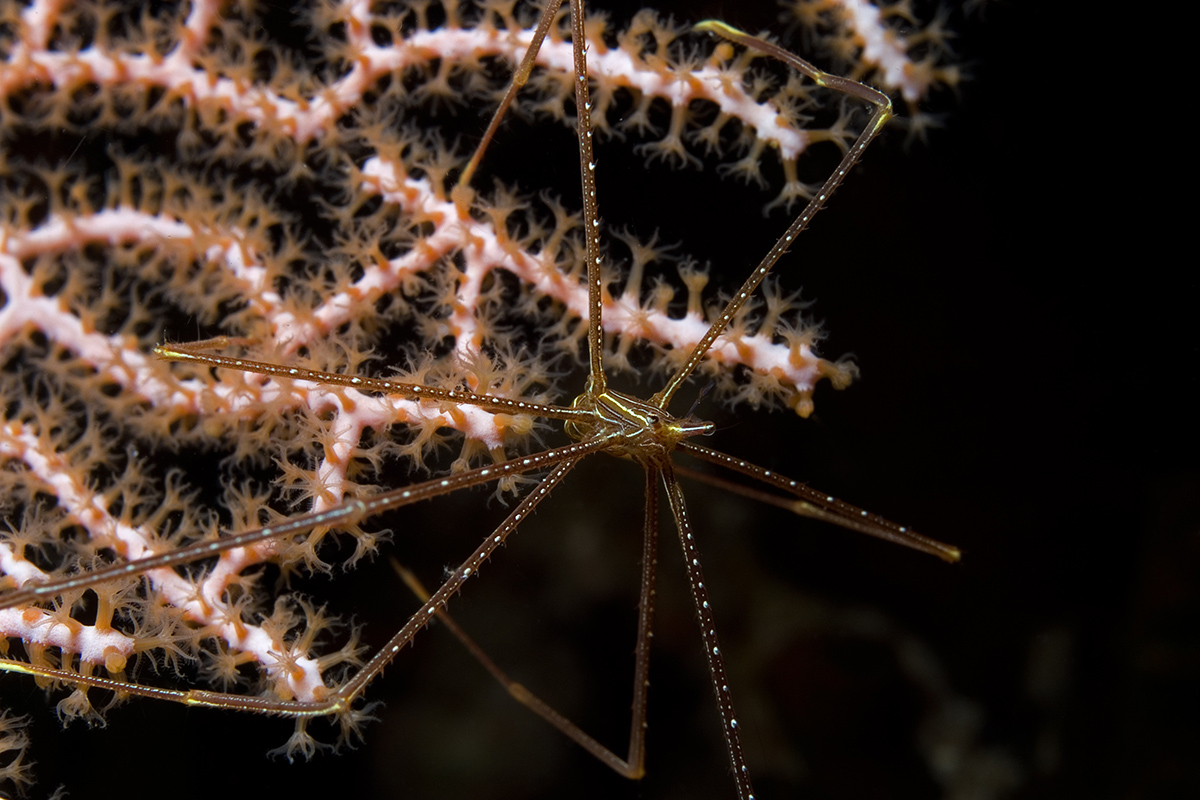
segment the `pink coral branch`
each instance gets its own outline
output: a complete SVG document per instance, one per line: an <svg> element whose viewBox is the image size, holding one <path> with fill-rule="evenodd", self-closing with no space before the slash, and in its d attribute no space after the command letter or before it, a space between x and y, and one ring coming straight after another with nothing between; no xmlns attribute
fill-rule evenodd
<svg viewBox="0 0 1200 800"><path fill-rule="evenodd" d="M199 586L170 569L149 570L146 574L154 592L207 631L222 638L231 650L245 653L273 669L282 653L289 651L288 644L266 633L261 626L238 621L223 598L230 582L248 568L272 557L274 546L266 545L253 548L239 548L221 554L217 565ZM44 448L41 438L31 429L10 424L0 428L0 456L20 459L57 497L61 508L89 531L94 540L105 543L126 560L136 560L162 550L154 542L154 532L123 523L109 513L102 498L77 480L78 471ZM83 663L108 664L115 654L121 657L120 665L137 649L134 638L110 627L110 619L91 625L76 622L64 623L60 617L35 608L0 610L0 635L18 637L27 643L60 648L65 653L77 653ZM314 690L324 685L315 660L298 653L294 667L278 676L296 697L314 700ZM6 573L21 585L27 580L44 579L45 575L8 549L6 562L17 569Z"/></svg>
<svg viewBox="0 0 1200 800"><path fill-rule="evenodd" d="M372 157L363 168L366 184L385 198L434 223L436 231L426 240L430 252L422 252L419 257L436 259L469 241L463 252L466 277L462 284L477 288L490 270L501 267L532 286L537 293L562 303L572 315L582 318L587 310L587 290L577 282L564 280L558 271L527 251L503 246L491 226L473 219L459 220L452 202L433 199L427 181L405 177L403 166L392 160ZM819 379L838 373L839 368L816 356L806 341L791 345L773 342L771 335L759 333L751 335L732 335L719 340L711 353L712 360L727 366L744 365L793 387L799 397L810 395ZM685 353L701 339L710 324L698 312L679 317L669 317L628 297L615 300L606 294L602 322L607 333L628 336ZM477 347L474 315L463 312L452 317L452 330L461 348L466 341ZM407 272L414 269L412 253L392 263L395 279L384 290L393 290ZM344 322L345 318L326 313L323 322L328 328ZM461 309L471 309L470 298L460 289Z"/></svg>
<svg viewBox="0 0 1200 800"><path fill-rule="evenodd" d="M193 0L184 19L149 22L124 39L109 33L99 5L35 0L2 28L16 31L0 64L1 133L7 154L0 161L0 337L7 418L0 425L3 500L14 536L0 543L0 570L13 587L51 579L90 561L99 548L131 561L210 535L217 525L172 491L173 465L157 471L148 490L134 486L135 443L230 450L222 466L234 526L257 524L262 507L243 486L264 461L279 463L277 495L299 490L312 512L333 508L382 471L376 462L393 456L420 466L450 429L463 434L458 465L528 447L532 421L447 402L430 403L227 371L175 370L147 355L154 342L196 319L282 360L310 359L353 370L398 317L418 327L415 341L403 345L413 378L542 402L562 353L575 356L588 297L577 272L576 218L519 198L510 216L483 194L469 210L448 200L446 177L465 160L430 133L412 134L394 119L430 99L490 106L498 85L483 63L519 61L533 33L499 3L476 15L447 4L447 23L429 30L422 11L403 8L390 18L375 14L366 0L342 3L304 18L323 53L309 72L278 47L272 72L233 55L271 50L227 3ZM600 39L589 43L591 77L600 86L592 116L602 133L646 127L651 103L667 106L670 123L649 154L699 164L686 146L698 144L736 161L726 171L752 176L767 153L776 153L789 180L813 141L844 138L845 118L826 131L801 128L786 108L803 105L787 85L765 91L727 46L699 56L671 49L682 32L644 12L613 48ZM197 580L167 568L148 571L146 595L181 615L196 635L185 655L211 658L216 650L257 666L269 690L308 701L322 695L329 680L309 641L266 591L248 612L232 596L257 564L294 562L304 544L282 541L222 553ZM816 355L796 316L769 309L735 323L708 353L710 371L724 375L726 396L775 397L806 416L821 377L843 385L850 371ZM677 290L641 292L641 264L620 292L606 288L601 324L621 357L633 345L654 353L663 371L701 339L709 323L705 300L688 284L687 313L670 312ZM104 619L79 623L71 597L61 609L29 607L0 611L0 634L25 644L29 654L57 648L64 669L79 662L118 673L132 654L165 646ZM904 41L886 28L880 8L863 0L838 2L861 43L864 70L876 69L910 101L923 92ZM565 121L572 72L570 44L554 29L541 49L523 113L547 112ZM138 145L92 151L100 168L81 159L16 156L64 134L84 145L98 134ZM44 493L54 497L54 512L85 533L78 549L38 515ZM527 315L532 336L507 335L517 314ZM637 110L623 126L610 118L625 101ZM735 366L756 376L750 389L728 376ZM90 42L70 42L74 30L91 30ZM412 434L398 443L383 434L399 428ZM547 325L546 306L562 318Z"/></svg>

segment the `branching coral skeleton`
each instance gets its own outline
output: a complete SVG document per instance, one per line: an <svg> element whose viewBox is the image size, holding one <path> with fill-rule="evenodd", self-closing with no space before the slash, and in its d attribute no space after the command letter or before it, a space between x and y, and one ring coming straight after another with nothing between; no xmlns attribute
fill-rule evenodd
<svg viewBox="0 0 1200 800"><path fill-rule="evenodd" d="M441 25L430 24L425 4L380 14L362 3L332 4L310 13L313 28L333 35L317 70L303 71L296 54L266 45L234 10L196 1L182 21L42 2L7 15L0 94L9 103L4 135L15 142L36 129L111 130L102 178L71 165L6 159L0 257L6 418L0 430L9 534L0 546L7 591L0 598L0 632L25 650L0 661L0 668L73 690L58 706L62 717L97 717L88 690L297 717L289 753L312 753L306 719L330 714L357 737L367 687L580 460L598 451L629 458L646 467L646 509L633 715L628 755L619 758L522 689L512 694L622 774L641 777L660 482L680 536L739 798L753 797L696 548L671 454L679 450L764 484L787 508L954 560L957 551L769 471L694 444L713 425L666 409L690 375L711 375L720 396L786 404L805 417L821 377L844 386L854 369L819 358L789 299L768 283L764 301L754 300L758 287L892 115L887 95L820 70L773 45L712 21L696 27L726 40L703 55L675 46L683 32L644 13L612 41L601 21L584 23L573 2L569 37L554 1L534 27L507 2L468 11L447 3ZM809 203L723 309L704 299L705 275L684 264L687 312L674 311L674 289L643 286L645 266L665 260L665 249L628 240L631 268L620 276L606 269L596 199L592 135L646 127L655 101L671 108L664 138L644 145L649 158L697 162L687 145L743 153L726 171L757 181L766 154L777 153L786 180L777 204ZM385 510L495 481L520 497L510 515L365 664L355 636L324 655L318 641L331 624L320 609L298 598L259 596L255 565L328 570L319 546L330 529L353 537L352 562L375 548L377 536L362 524ZM417 105L497 92L489 73L497 63L520 63L527 51L533 111L563 118L577 107L584 209L581 221L551 199L533 200L503 187L477 195L455 150L403 120ZM267 457L279 465L278 486L229 479L221 513L198 509L180 472L152 475L137 451L119 441L169 441L181 447L215 439L232 448L228 463L260 469ZM906 50L894 37L863 38L864 71L884 73L910 102L947 71L903 67ZM449 430L462 434L462 452L448 475L380 491L372 482L389 459L424 465ZM669 381L643 401L607 388L605 366L624 365L635 351L650 351ZM201 662L214 689L174 689L139 682L132 663L140 657ZM872 117L855 137L847 110L823 131L800 129L820 88L870 106ZM411 332L407 372L385 379L359 374L382 330ZM208 341L150 349L165 306L227 333ZM561 354L578 355L586 344L588 384L570 406L558 404L550 386ZM797 159L818 141L832 141L845 155L824 184L809 187L798 178ZM572 443L528 453L540 419L562 420ZM795 70L784 85L750 79L764 52ZM874 5L841 3L855 31L880 21ZM278 197L306 198L316 208L312 221L287 218ZM173 133L162 152L134 142L146 126ZM514 315L542 326L531 342L514 334ZM287 517L268 503L288 492L303 511ZM547 473L522 495L518 477ZM407 440L381 436L399 425L410 426ZM628 117L620 130L610 119L624 104ZM253 679L258 691L229 691Z"/></svg>

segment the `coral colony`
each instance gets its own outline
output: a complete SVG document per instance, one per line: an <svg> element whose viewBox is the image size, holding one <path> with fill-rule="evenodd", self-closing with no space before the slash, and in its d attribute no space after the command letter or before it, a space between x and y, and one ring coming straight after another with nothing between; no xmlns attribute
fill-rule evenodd
<svg viewBox="0 0 1200 800"><path fill-rule="evenodd" d="M597 388L595 367L649 371L656 386L678 372L730 297L706 289L707 273L647 232L599 229L607 260L590 297L579 196L552 197L538 186L461 179L477 142L454 129L456 105L490 116L529 47L541 7L505 0L392 3L326 2L283 12L208 0L148 6L40 0L0 5L0 345L3 362L1 589L5 683L34 679L54 696L60 718L97 720L107 706L133 696L276 712L329 700L371 654L312 599L261 576L348 567L380 545L380 530L344 502L411 485L424 497L485 482L510 508L532 508L536 472L502 466L555 446L558 460L542 458L545 490L574 464L561 431L536 406L569 407L584 381L577 365L591 358L590 403L622 398ZM874 109L818 86L727 31L699 32L646 11L618 27L598 15L587 19L591 122L598 138L626 137L645 157L750 182L783 176L773 207L802 207L820 188L799 178L810 145L849 152ZM697 363L698 383L713 383L710 401L787 407L807 417L818 380L847 385L854 366L820 358L794 298L769 279ZM860 0L800 0L786 10L833 69L875 85L911 108L934 86L953 84L938 20L919 28L905 3L877 5ZM564 6L553 21L510 113L537 128L574 129L576 104L570 16ZM0 774L18 784L31 778L20 720L4 714ZM295 532L233 547L204 547L302 516ZM372 390L298 378L304 370L379 376ZM182 450L215 453L220 485L169 454ZM273 376L203 361L209 356L284 365ZM362 704L333 710L344 736L361 736ZM302 717L287 748L302 756L316 747ZM559 414L585 450L596 432L564 411ZM589 333L589 309L599 308L603 329ZM213 337L176 351L156 344ZM159 556L153 568L120 566Z"/></svg>

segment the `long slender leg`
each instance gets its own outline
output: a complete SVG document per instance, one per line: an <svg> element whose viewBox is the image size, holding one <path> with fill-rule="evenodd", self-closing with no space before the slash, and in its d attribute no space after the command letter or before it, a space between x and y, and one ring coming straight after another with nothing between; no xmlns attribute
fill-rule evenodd
<svg viewBox="0 0 1200 800"><path fill-rule="evenodd" d="M658 486L660 478L658 470L647 467L645 487L645 514L644 523L641 588L639 604L639 623L635 656L635 671L633 691L633 712L631 724L628 763L636 768L633 777L641 777L644 773L644 750L649 684L649 661L656 593L655 580L657 560L658 526Z"/></svg>
<svg viewBox="0 0 1200 800"><path fill-rule="evenodd" d="M460 213L465 213L473 196L470 186L470 182L497 130L518 92L526 83L532 71L536 57L541 45L561 6L562 0L547 0L531 41L525 55L515 71L509 87L494 113L488 126L469 162L461 174L451 195Z"/></svg>
<svg viewBox="0 0 1200 800"><path fill-rule="evenodd" d="M748 462L691 442L681 442L678 449L692 456L718 465L747 476L787 493L798 499L789 499L757 490L713 476L677 467L679 473L745 497L776 506L800 515L823 520L847 529L862 533L932 555L951 563L959 562L962 553L958 548L931 538L787 477Z"/></svg>
<svg viewBox="0 0 1200 800"><path fill-rule="evenodd" d="M581 179L583 194L584 227L588 291L588 333L589 373L588 394L595 398L606 392L606 378L602 364L603 342L602 318L603 296L599 235L598 206L596 194L593 136L590 116L591 110L586 59L585 18L582 0L570 0L575 80L575 96L577 113Z"/></svg>
<svg viewBox="0 0 1200 800"><path fill-rule="evenodd" d="M660 391L652 399L653 404L665 409L674 394L700 363L708 351L766 276L836 189L886 123L893 115L891 101L885 94L857 82L827 73L782 48L717 21L709 20L695 26L695 30L708 31L747 47L759 50L782 61L813 80L817 85L861 99L875 106L875 112L864 130L823 185L733 296L683 364Z"/></svg>
<svg viewBox="0 0 1200 800"><path fill-rule="evenodd" d="M426 626L435 613L457 592L468 578L477 573L480 567L528 515L582 458L583 454L566 459L558 464L537 487L528 493L509 516L457 570L443 584L410 619L367 663L358 673L339 689L338 693L346 709L373 678L379 674L403 647L410 643L414 635Z"/></svg>
<svg viewBox="0 0 1200 800"><path fill-rule="evenodd" d="M205 541L167 552L94 570L39 584L30 584L0 595L0 610L54 597L66 590L90 586L102 581L141 574L153 569L171 567L222 553L229 550L304 532L316 527L352 524L378 513L505 477L576 461L584 456L610 446L605 438L592 440L519 457L500 463L465 471L457 475L434 479L362 499L351 499L333 508L292 518L277 524L210 541Z"/></svg>
<svg viewBox="0 0 1200 800"><path fill-rule="evenodd" d="M532 415L565 420L585 420L590 418L590 412L580 409L534 403L529 401L475 393L462 389L447 389L380 378L307 369L214 354L207 351L215 347L225 346L228 340L219 338L194 343L161 345L154 348L154 354L162 360L188 363L280 378L353 388L360 391L394 395L416 400L428 400L475 406L491 412Z"/></svg>
<svg viewBox="0 0 1200 800"><path fill-rule="evenodd" d="M698 551L687 514L683 494L669 460L664 460L660 470L683 550L686 571L697 614L706 655L739 800L754 800L754 794L740 739L739 725L736 717L723 659L718 642L713 614L706 587Z"/></svg>
<svg viewBox="0 0 1200 800"><path fill-rule="evenodd" d="M9 659L0 659L0 672L14 672L62 681L69 685L103 689L123 694L147 697L190 705L258 712L302 719L335 714L344 719L353 718L353 704L366 687L417 634L426 627L431 619L494 552L579 461L583 456L575 456L558 462L537 487L527 494L508 516L433 594L426 599L422 606L388 642L381 648L343 685L311 701L258 697L202 690L175 690L137 684L58 669L41 667Z"/></svg>
<svg viewBox="0 0 1200 800"><path fill-rule="evenodd" d="M651 633L653 620L655 592L654 586L657 561L658 470L647 470L642 570L630 733L627 757L622 759L582 730L574 723L519 683L511 679L453 619L443 607L436 610L436 615L447 628L513 698L544 719L599 760L624 777L637 780L644 775L645 732L649 682L648 677ZM416 576L393 560L394 565L409 588L424 602L430 597Z"/></svg>

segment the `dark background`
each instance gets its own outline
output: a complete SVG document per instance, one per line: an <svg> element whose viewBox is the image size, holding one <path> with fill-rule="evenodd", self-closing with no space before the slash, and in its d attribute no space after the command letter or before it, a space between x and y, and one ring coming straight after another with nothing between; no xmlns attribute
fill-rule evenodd
<svg viewBox="0 0 1200 800"><path fill-rule="evenodd" d="M767 798L1076 797L1183 797L1197 789L1196 734L1183 709L1197 707L1197 567L1200 562L1200 475L1195 466L1194 273L1174 274L1154 248L1163 238L1128 216L1145 201L1138 157L1101 141L1130 96L1107 94L1110 77L1083 57L1078 22L1048 3L996 2L965 23L957 43L970 78L955 97L937 99L945 127L907 149L899 129L885 134L781 267L828 329L825 355L854 354L863 378L845 392L819 391L814 417L708 409L722 428L714 444L961 547L965 558L956 567L690 484L687 488L759 796ZM638 784L620 779L506 697L443 630L421 637L368 693L385 704L358 750L291 766L263 755L287 739L290 723L136 701L111 714L107 730L59 729L31 681L5 690L14 707L33 712L42 793L64 782L75 796L314 796L733 798L733 787L673 537L664 525L661 547L661 609L653 664L647 777ZM516 677L620 751L627 730L642 480L634 467L609 461L576 473L455 603L455 614ZM599 150L600 197L605 222L663 234L712 266L717 286L734 286L788 223L785 215L761 216L764 195L696 174L646 168L617 143ZM392 521L398 558L453 565L503 514L481 497L453 500ZM415 605L383 559L336 580L374 642L399 625ZM748 29L778 28L772 3L682 4L689 19L714 16ZM553 158L569 192L575 167L569 136ZM934 759L930 741L947 739Z"/></svg>

